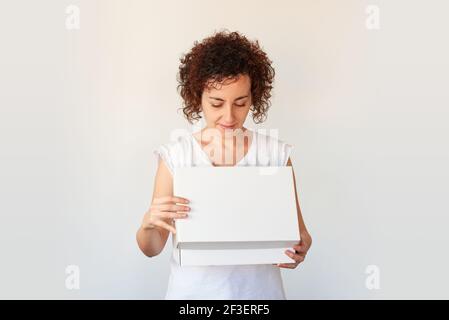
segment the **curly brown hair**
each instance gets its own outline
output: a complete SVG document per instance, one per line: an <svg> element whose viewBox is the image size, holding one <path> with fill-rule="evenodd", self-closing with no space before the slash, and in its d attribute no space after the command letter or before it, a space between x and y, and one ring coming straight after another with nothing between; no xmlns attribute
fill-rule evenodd
<svg viewBox="0 0 449 320"><path fill-rule="evenodd" d="M204 89L229 78L235 78L242 74L248 75L251 80L252 105L250 109L255 123L260 123L264 121L268 110L271 104L270 100L275 73L272 62L258 44L258 40L250 41L238 32L231 32L224 30L215 33L200 42L195 41L192 49L181 57L179 71L177 79L179 84L177 88L183 100L183 111L184 115L190 123L201 118L201 98Z"/></svg>

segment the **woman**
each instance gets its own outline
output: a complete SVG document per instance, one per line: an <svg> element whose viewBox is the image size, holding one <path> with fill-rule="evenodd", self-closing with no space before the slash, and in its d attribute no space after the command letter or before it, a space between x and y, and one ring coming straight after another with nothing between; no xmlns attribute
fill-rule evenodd
<svg viewBox="0 0 449 320"><path fill-rule="evenodd" d="M257 41L252 42L237 32L221 31L194 45L190 52L182 57L178 81L181 95L184 101L183 112L189 123L204 117L207 126L199 132L181 137L176 141L162 145L154 151L159 160L160 159L155 179L154 190L151 207L145 214L137 234L137 242L143 253L150 257L158 255L164 248L170 232L177 233L172 223L176 219L188 219L188 200L178 195L173 195L173 171L175 167L192 166L292 166L290 155L292 146L278 139L247 129L243 125L250 110L255 123L264 122L269 107L274 71L266 54L260 47ZM166 299L286 299L279 268L295 268L303 261L312 243L311 237L303 221L298 201L296 196L297 208L301 241L293 247L294 251L287 250L286 254L292 259L292 263L273 265L199 266L180 267L172 255L170 263L171 270Z"/></svg>

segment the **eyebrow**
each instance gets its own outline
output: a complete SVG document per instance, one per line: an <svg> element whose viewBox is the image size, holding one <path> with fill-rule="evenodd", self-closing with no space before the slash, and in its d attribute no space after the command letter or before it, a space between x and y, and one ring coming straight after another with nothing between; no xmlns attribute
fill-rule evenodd
<svg viewBox="0 0 449 320"><path fill-rule="evenodd" d="M225 101L223 99L216 97L209 97L209 98L221 101ZM244 95L246 96L241 96L235 99L235 101L238 100L248 97L248 95Z"/></svg>

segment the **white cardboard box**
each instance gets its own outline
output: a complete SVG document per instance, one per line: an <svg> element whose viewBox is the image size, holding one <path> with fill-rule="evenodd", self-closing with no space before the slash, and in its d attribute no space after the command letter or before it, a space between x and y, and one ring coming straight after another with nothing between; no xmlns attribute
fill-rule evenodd
<svg viewBox="0 0 449 320"><path fill-rule="evenodd" d="M191 210L187 218L175 220L176 233L173 238L174 257L181 266L261 264L286 263L295 262L284 252L299 242L300 238L292 172L292 167L249 167L236 166L232 167L192 167L176 168L174 174L174 195L189 199Z"/></svg>

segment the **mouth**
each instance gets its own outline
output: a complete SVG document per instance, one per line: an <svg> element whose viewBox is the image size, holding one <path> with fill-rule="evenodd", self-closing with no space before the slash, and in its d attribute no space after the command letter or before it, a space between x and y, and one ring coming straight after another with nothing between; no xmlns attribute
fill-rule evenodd
<svg viewBox="0 0 449 320"><path fill-rule="evenodd" d="M219 124L217 125L223 129L234 129L236 126L236 124L228 126L228 125Z"/></svg>

